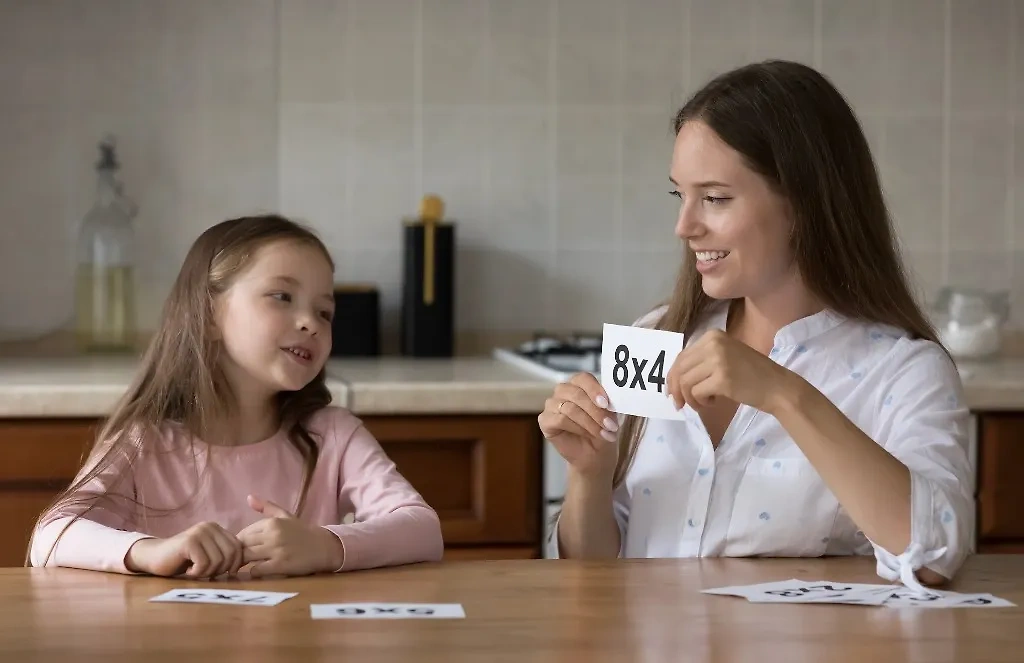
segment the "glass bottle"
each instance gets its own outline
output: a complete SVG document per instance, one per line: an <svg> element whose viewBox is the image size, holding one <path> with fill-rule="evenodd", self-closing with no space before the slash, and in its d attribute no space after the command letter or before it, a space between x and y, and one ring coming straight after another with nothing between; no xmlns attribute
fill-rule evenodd
<svg viewBox="0 0 1024 663"><path fill-rule="evenodd" d="M89 352L129 352L135 347L136 315L134 283L134 233L131 222L137 211L135 205L122 194L122 186L115 176L119 168L113 137L107 137L99 144L100 158L96 165L97 183L96 200L84 219L79 232L76 277L76 334L80 349Z"/></svg>

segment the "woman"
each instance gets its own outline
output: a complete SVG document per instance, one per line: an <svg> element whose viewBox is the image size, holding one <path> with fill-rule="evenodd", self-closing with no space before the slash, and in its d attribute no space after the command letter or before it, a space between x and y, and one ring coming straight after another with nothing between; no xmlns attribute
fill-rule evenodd
<svg viewBox="0 0 1024 663"><path fill-rule="evenodd" d="M672 194L681 200L675 233L684 243L684 266L669 302L636 324L684 333L685 343L667 377L669 391L686 420L616 420L606 394L592 374L580 374L557 387L538 419L543 434L571 464L567 492L555 535L563 557L809 556L875 553L878 575L918 588L952 578L966 557L974 521L966 446L967 415L958 372L910 292L869 148L852 110L833 86L815 70L797 63L774 61L742 67L712 80L677 113L671 169Z"/></svg>

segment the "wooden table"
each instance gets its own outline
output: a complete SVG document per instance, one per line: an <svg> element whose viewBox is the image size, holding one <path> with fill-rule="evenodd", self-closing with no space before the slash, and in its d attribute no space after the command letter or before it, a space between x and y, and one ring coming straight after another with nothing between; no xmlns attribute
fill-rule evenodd
<svg viewBox="0 0 1024 663"><path fill-rule="evenodd" d="M914 609L829 605L754 605L741 598L699 594L699 589L793 578L878 583L872 559L835 558L794 560L709 559L699 560L629 560L595 563L550 560L451 562L309 578L213 584L57 569L0 569L0 660L22 663L33 661L172 661L176 663L302 661L575 662L580 661L671 662L782 661L786 663L1024 661L1024 608L984 609ZM468 617L462 620L310 620L309 604L363 601L461 603ZM990 592L1024 607L1024 556L978 556L969 560L953 589L966 592ZM150 603L147 599L176 587L226 587L300 592L276 608Z"/></svg>

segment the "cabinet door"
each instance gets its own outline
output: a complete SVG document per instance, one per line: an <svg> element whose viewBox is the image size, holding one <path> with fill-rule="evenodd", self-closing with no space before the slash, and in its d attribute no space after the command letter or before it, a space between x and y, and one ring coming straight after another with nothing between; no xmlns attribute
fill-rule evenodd
<svg viewBox="0 0 1024 663"><path fill-rule="evenodd" d="M539 553L540 537L540 437L534 417L464 416L389 416L362 418L401 473L439 514L446 544L488 546L511 544L524 545Z"/></svg>
<svg viewBox="0 0 1024 663"><path fill-rule="evenodd" d="M988 413L979 417L978 482L978 527L980 551L1024 552L1024 414L1014 413Z"/></svg>
<svg viewBox="0 0 1024 663"><path fill-rule="evenodd" d="M84 455L94 439L97 422L91 419L1 419L0 424L0 567L21 566L24 562L27 543L36 519L62 488L67 486L76 474Z"/></svg>

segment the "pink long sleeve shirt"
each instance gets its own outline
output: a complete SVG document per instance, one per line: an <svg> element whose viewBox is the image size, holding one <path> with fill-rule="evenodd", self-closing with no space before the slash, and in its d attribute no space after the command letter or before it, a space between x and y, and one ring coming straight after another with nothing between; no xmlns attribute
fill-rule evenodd
<svg viewBox="0 0 1024 663"><path fill-rule="evenodd" d="M234 535L263 517L248 506L246 496L251 494L294 512L300 497L305 462L284 431L257 443L233 447L208 445L170 423L144 445L143 451L132 465L117 462L83 488L83 494L125 495L147 506L144 510L123 499L102 497L91 511L68 527L51 553L57 534L85 507L73 506L53 514L36 529L30 556L31 564L129 573L123 562L130 546L147 537L169 538L202 521L214 521ZM343 408L327 407L315 414L307 426L321 449L300 519L328 529L340 539L344 549L344 571L441 559L444 550L438 516L399 472L361 421ZM346 514L355 515L352 524L341 524ZM153 509L171 509L165 514Z"/></svg>

